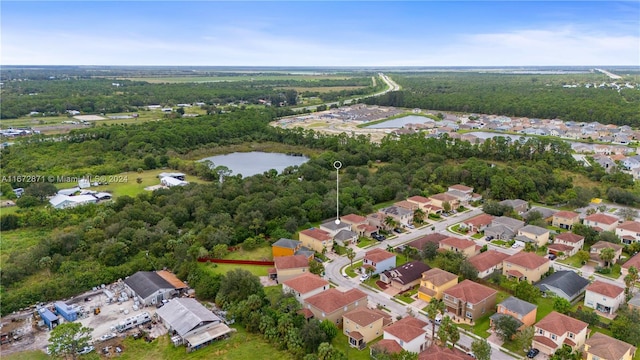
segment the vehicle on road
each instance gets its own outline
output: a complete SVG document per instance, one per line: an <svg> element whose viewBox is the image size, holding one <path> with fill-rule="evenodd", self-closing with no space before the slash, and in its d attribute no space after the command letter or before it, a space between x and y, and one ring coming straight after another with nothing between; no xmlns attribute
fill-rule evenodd
<svg viewBox="0 0 640 360"><path fill-rule="evenodd" d="M536 357L538 355L539 351L538 349L534 348L533 348L529 350L527 354L527 358L532 359Z"/></svg>
<svg viewBox="0 0 640 360"><path fill-rule="evenodd" d="M554 254L551 254L547 257L551 260L554 260L558 257Z"/></svg>
<svg viewBox="0 0 640 360"><path fill-rule="evenodd" d="M486 236L485 240L488 241L490 241L494 239L494 237L492 236Z"/></svg>
<svg viewBox="0 0 640 360"><path fill-rule="evenodd" d="M116 333L112 332L113 333L109 333L102 335L99 339L98 337L98 341L106 341L114 338L118 335Z"/></svg>
<svg viewBox="0 0 640 360"><path fill-rule="evenodd" d="M378 241L382 241L386 240L386 238L385 236L380 234L375 233L371 235L373 239L377 240Z"/></svg>
<svg viewBox="0 0 640 360"><path fill-rule="evenodd" d="M369 275L368 274L364 274L360 277L360 281L367 281L365 280L369 279Z"/></svg>

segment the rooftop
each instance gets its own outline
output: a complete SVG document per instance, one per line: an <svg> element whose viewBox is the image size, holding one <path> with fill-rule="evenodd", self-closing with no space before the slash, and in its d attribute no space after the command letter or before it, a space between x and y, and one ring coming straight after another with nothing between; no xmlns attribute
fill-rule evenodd
<svg viewBox="0 0 640 360"><path fill-rule="evenodd" d="M610 225L618 222L618 219L612 216L600 213L596 213L585 217L585 221L590 221Z"/></svg>
<svg viewBox="0 0 640 360"><path fill-rule="evenodd" d="M521 251L511 256L503 261L518 265L528 269L535 269L547 263L549 263L549 259L530 252Z"/></svg>
<svg viewBox="0 0 640 360"><path fill-rule="evenodd" d="M279 247L295 249L296 248L300 245L300 241L284 238L280 238L280 239L272 244L272 247Z"/></svg>
<svg viewBox="0 0 640 360"><path fill-rule="evenodd" d="M537 287L542 291L553 291L553 288L558 289L565 293L568 297L573 298L583 291L590 281L582 277L573 271L565 270L557 271L542 280L535 285Z"/></svg>
<svg viewBox="0 0 640 360"><path fill-rule="evenodd" d="M613 251L618 251L623 249L623 246L621 245L616 244L604 241L599 241L592 245L591 249L600 250L606 248L611 248L615 250Z"/></svg>
<svg viewBox="0 0 640 360"><path fill-rule="evenodd" d="M382 339L370 347L378 349L384 351L385 351L390 354L400 353L403 349L402 348L395 340L387 339Z"/></svg>
<svg viewBox="0 0 640 360"><path fill-rule="evenodd" d="M637 348L627 343L598 332L596 332L585 342L586 346L588 346L588 353L596 356L602 359L621 359L628 351L632 357Z"/></svg>
<svg viewBox="0 0 640 360"><path fill-rule="evenodd" d="M497 265L502 263L503 260L509 257L509 255L495 250L488 250L480 254L472 257L468 261L480 272L487 270Z"/></svg>
<svg viewBox="0 0 640 360"><path fill-rule="evenodd" d="M448 235L444 235L439 233L433 233L428 235L427 235L420 238L412 241L408 243L408 246L414 247L414 248L422 250L427 243L434 243L438 245L440 241L449 237Z"/></svg>
<svg viewBox="0 0 640 360"><path fill-rule="evenodd" d="M179 335L183 336L190 331L203 323L218 322L222 320L212 312L206 308L196 300L191 298L177 298L171 300L164 306L157 310L157 314L175 330Z"/></svg>
<svg viewBox="0 0 640 360"><path fill-rule="evenodd" d="M450 273L444 270L437 268L433 268L423 273L422 274L422 281L427 281L431 283L436 286L439 286L444 284L457 278L458 276L455 274Z"/></svg>
<svg viewBox="0 0 640 360"><path fill-rule="evenodd" d="M571 211L559 211L553 215L554 217L568 219L574 219L579 216L579 214Z"/></svg>
<svg viewBox="0 0 640 360"><path fill-rule="evenodd" d="M497 293L497 291L493 289L483 285L474 282L470 280L466 279L460 283L444 291L444 294L450 295L457 299L463 300L463 301L471 304L475 304Z"/></svg>
<svg viewBox="0 0 640 360"><path fill-rule="evenodd" d="M569 331L575 334L577 334L584 329L587 328L588 324L582 321L573 318L555 311L553 311L539 321L535 326L539 328L557 335L562 335Z"/></svg>
<svg viewBox="0 0 640 360"><path fill-rule="evenodd" d="M161 289L175 289L175 287L155 272L151 271L139 271L123 280L139 297L146 298Z"/></svg>
<svg viewBox="0 0 640 360"><path fill-rule="evenodd" d="M323 222L320 226L328 229L332 231L335 231L344 229L348 229L352 226L351 225L344 222L335 223L337 222L334 220Z"/></svg>
<svg viewBox="0 0 640 360"><path fill-rule="evenodd" d="M497 306L503 307L511 312L522 315L524 316L537 308L537 305L532 304L523 300L517 298L512 296L506 299Z"/></svg>
<svg viewBox="0 0 640 360"><path fill-rule="evenodd" d="M473 188L461 184L457 184L449 187L449 189L458 190L458 191L467 192L472 192L473 190Z"/></svg>
<svg viewBox="0 0 640 360"><path fill-rule="evenodd" d="M549 230L538 226L532 225L526 225L519 230L520 232L524 232L533 234L537 236L543 235L550 232L549 231Z"/></svg>
<svg viewBox="0 0 640 360"><path fill-rule="evenodd" d="M342 221L351 223L355 224L362 223L366 222L366 217L355 214L349 214L341 217L341 219Z"/></svg>
<svg viewBox="0 0 640 360"><path fill-rule="evenodd" d="M308 258L304 255L293 255L289 256L274 257L274 261L276 269L280 270L309 267L309 262Z"/></svg>
<svg viewBox="0 0 640 360"><path fill-rule="evenodd" d="M451 349L447 347L436 346L435 344L430 346L425 350L418 355L418 360L471 360L475 359L471 356L466 354L460 350L456 348Z"/></svg>
<svg viewBox="0 0 640 360"><path fill-rule="evenodd" d="M378 263L387 259L395 257L396 255L383 249L377 248L366 252L364 259L374 263Z"/></svg>
<svg viewBox="0 0 640 360"><path fill-rule="evenodd" d="M383 318L383 322L391 323L391 316L387 313L377 309L362 308L360 309L355 309L343 315L343 317L348 319L352 321L361 326L367 326Z"/></svg>
<svg viewBox="0 0 640 360"><path fill-rule="evenodd" d="M406 317L397 321L385 329L384 332L388 333L405 342L409 342L414 339L420 336L424 336L427 332L423 329L429 324L423 321L411 316Z"/></svg>
<svg viewBox="0 0 640 360"><path fill-rule="evenodd" d="M640 252L625 262L622 266L622 268L628 269L633 266L634 267L639 270L640 270Z"/></svg>
<svg viewBox="0 0 640 360"><path fill-rule="evenodd" d="M586 288L586 290L612 298L614 298L621 294L624 290L624 288L605 282L598 280L596 280Z"/></svg>
<svg viewBox="0 0 640 360"><path fill-rule="evenodd" d="M314 228L303 230L299 233L310 237L313 239L320 241L325 241L332 240L332 238L330 234L323 230Z"/></svg>
<svg viewBox="0 0 640 360"><path fill-rule="evenodd" d="M635 221L626 221L621 224L620 224L616 227L619 229L640 233L640 223Z"/></svg>
<svg viewBox="0 0 640 360"><path fill-rule="evenodd" d="M475 242L470 240L454 237L449 237L439 242L441 245L445 245L454 247L458 249L466 249L470 247L475 246Z"/></svg>
<svg viewBox="0 0 640 360"><path fill-rule="evenodd" d="M426 271L430 269L430 266L420 261L412 261L393 269L385 271L384 274L389 278L402 284L407 284L411 282L421 278L422 274Z"/></svg>
<svg viewBox="0 0 640 360"><path fill-rule="evenodd" d="M409 201L422 204L426 204L430 202L430 199L426 197L420 196L413 196L406 199Z"/></svg>
<svg viewBox="0 0 640 360"><path fill-rule="evenodd" d="M325 286L329 286L329 282L317 275L310 273L304 273L288 280L282 283L297 292L301 294L305 294L311 291Z"/></svg>
<svg viewBox="0 0 640 360"><path fill-rule="evenodd" d="M495 218L491 215L487 214L481 214L465 221L464 220L464 224L477 227L477 226L486 225L490 224L493 220Z"/></svg>
<svg viewBox="0 0 640 360"><path fill-rule="evenodd" d="M365 306L367 301L367 295L363 292L357 289L351 289L345 292L341 292L335 288L331 288L319 294L309 297L304 301L327 314L333 313L333 312L359 300L363 300Z"/></svg>
<svg viewBox="0 0 640 360"><path fill-rule="evenodd" d="M559 234L554 238L560 240L567 242L576 243L577 243L583 240L584 240L584 236L578 235L571 232L567 232Z"/></svg>

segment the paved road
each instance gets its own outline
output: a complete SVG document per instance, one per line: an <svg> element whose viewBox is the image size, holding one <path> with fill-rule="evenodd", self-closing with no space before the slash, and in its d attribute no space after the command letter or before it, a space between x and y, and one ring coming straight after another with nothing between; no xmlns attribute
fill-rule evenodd
<svg viewBox="0 0 640 360"><path fill-rule="evenodd" d="M354 278L348 278L340 270L351 262L344 256L333 256L333 260L325 265L326 277L335 284L339 285L342 291L357 287L368 295L368 300L371 305L378 304L382 305L391 311L394 318L398 315L406 316L409 306L400 304L392 300L391 296L387 294L370 290L370 289L360 286L358 277ZM478 215L482 213L482 209L476 208L461 214L457 214L446 219L446 220L401 234L395 238L384 241L374 246L364 249L354 247L356 255L353 262L362 259L367 251L377 248L386 249L388 245L397 246L434 232L444 232L450 226L457 223ZM493 349L491 358L499 360L512 360L513 357L500 351L498 347L490 343ZM461 331L459 345L469 348L474 339L462 332ZM411 307L414 315L423 320L428 321L427 317L417 312L415 308ZM427 335L431 336L430 328ZM430 227L435 227L434 231Z"/></svg>

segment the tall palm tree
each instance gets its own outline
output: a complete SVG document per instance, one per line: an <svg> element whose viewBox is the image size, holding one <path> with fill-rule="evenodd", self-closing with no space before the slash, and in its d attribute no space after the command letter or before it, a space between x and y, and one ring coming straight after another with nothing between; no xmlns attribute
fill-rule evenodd
<svg viewBox="0 0 640 360"><path fill-rule="evenodd" d="M346 255L347 257L350 261L351 268L353 268L353 259L354 259L356 255L354 250L351 248L346 248Z"/></svg>
<svg viewBox="0 0 640 360"><path fill-rule="evenodd" d="M639 277L638 270L635 266L631 266L628 270L628 274L626 275L624 279L626 286L627 286L629 295L631 296L633 295L633 291L635 287L635 284Z"/></svg>
<svg viewBox="0 0 640 360"><path fill-rule="evenodd" d="M423 209L415 209L413 215L413 222L418 224L422 224L424 221L426 215Z"/></svg>
<svg viewBox="0 0 640 360"><path fill-rule="evenodd" d="M392 218L394 217L388 216L384 218L384 223L388 229L392 229L396 227L397 226L397 222Z"/></svg>
<svg viewBox="0 0 640 360"><path fill-rule="evenodd" d="M614 249L610 248L606 248L602 250L601 249L600 258L601 260L605 262L606 266L609 267L611 266L611 262L614 258L615 257L615 253Z"/></svg>
<svg viewBox="0 0 640 360"><path fill-rule="evenodd" d="M435 331L435 320L438 314L444 314L446 309L444 302L435 298L431 298L431 299L426 309L427 316L431 319L432 325L432 342L434 341Z"/></svg>

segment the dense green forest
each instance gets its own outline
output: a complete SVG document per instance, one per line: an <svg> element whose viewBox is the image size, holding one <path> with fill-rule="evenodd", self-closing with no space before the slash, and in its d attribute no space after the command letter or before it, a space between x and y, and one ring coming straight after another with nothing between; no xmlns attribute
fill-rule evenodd
<svg viewBox="0 0 640 360"><path fill-rule="evenodd" d="M514 116L549 119L559 118L566 121L597 122L608 124L640 126L640 88L623 88L619 90L608 88L586 88L584 84L609 84L613 81L600 74L544 75L515 75L488 73L447 73L395 73L390 75L402 87L401 91L393 92L377 97L368 98L363 101L369 104L472 113ZM564 88L563 85L579 85L574 88Z"/></svg>
<svg viewBox="0 0 640 360"><path fill-rule="evenodd" d="M126 276L138 270L165 267L173 269L183 278L190 278L196 258L210 253L217 244L234 245L263 234L268 238L290 237L300 228L333 216L335 209L335 171L331 164L338 159L344 164L340 181L340 212L365 214L372 211L375 204L416 195L433 195L456 183L467 184L486 196L495 199L518 198L552 204L582 201L590 196L613 194L636 204L638 198L628 175L619 173L607 174L600 168L585 168L574 160L568 143L544 138L531 138L513 142L498 137L479 145L448 138L427 138L418 134L385 139L377 145L364 136L351 137L345 134L332 136L301 129L288 130L269 126L268 122L281 115L283 110L269 108L243 110L182 121L167 120L124 126L107 126L73 132L62 138L33 137L2 150L0 165L6 175L32 173L77 175L90 174L112 174L138 168L171 167L208 179L218 179L216 171L181 156L193 151L249 142L272 142L320 151L303 165L286 169L283 174L269 172L251 177L229 176L222 182L161 190L132 197L122 196L110 204L61 210L44 207L26 207L13 214L4 214L0 219L0 228L6 236L23 231L44 231L30 247L8 252L1 270L3 314L37 302L67 297L79 291ZM601 188L587 189L573 186L573 176L588 177L601 184ZM44 273L52 274L46 282L34 281Z"/></svg>

